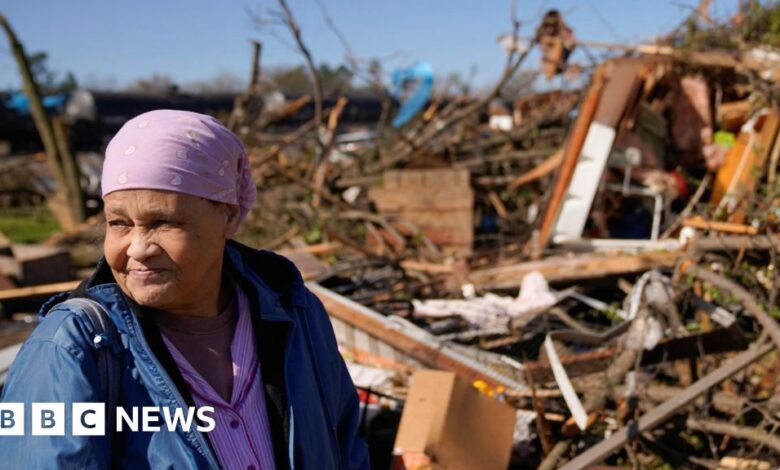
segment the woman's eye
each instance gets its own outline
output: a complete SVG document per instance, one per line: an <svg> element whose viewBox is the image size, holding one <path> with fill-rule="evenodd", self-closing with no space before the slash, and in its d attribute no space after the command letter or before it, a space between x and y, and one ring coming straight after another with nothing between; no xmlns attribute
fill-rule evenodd
<svg viewBox="0 0 780 470"><path fill-rule="evenodd" d="M111 220L107 222L109 226L119 228L128 226L126 222L121 220Z"/></svg>

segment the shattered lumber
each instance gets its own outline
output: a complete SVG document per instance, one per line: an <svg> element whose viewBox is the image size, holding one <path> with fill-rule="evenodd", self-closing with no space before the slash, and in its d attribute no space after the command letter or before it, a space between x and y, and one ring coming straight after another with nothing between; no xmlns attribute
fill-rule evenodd
<svg viewBox="0 0 780 470"><path fill-rule="evenodd" d="M432 338L428 333L408 322L395 322L376 312L315 283L307 283L307 287L320 299L329 315L359 329L428 367L456 372L471 381L481 380L493 386L501 386L514 390L525 390L526 386L514 379L489 368L482 363Z"/></svg>
<svg viewBox="0 0 780 470"><path fill-rule="evenodd" d="M510 189L516 188L546 176L551 173L560 166L563 158L563 150L557 150L538 165L531 170L513 179L509 185Z"/></svg>
<svg viewBox="0 0 780 470"><path fill-rule="evenodd" d="M524 276L530 272L537 271L541 273L548 282L563 282L584 279L598 278L604 276L640 272L653 269L670 268L674 267L681 253L675 251L669 252L664 251L638 254L622 255L585 254L568 257L549 257L542 260L529 262L474 271L469 275L469 280L481 289L489 290L494 289L510 289L519 287Z"/></svg>
<svg viewBox="0 0 780 470"><path fill-rule="evenodd" d="M540 254L550 240L553 226L557 218L567 189L574 173L575 167L591 123L595 114L605 82L605 65L600 65L593 74L590 87L582 103L577 119L566 143L564 150L560 169L555 179L554 186L544 214L540 230L539 245L534 251Z"/></svg>
<svg viewBox="0 0 780 470"><path fill-rule="evenodd" d="M704 230L710 230L714 231L738 234L756 235L759 232L757 228L749 225L726 222L713 221L707 220L700 216L695 216L681 222L683 226Z"/></svg>
<svg viewBox="0 0 780 470"><path fill-rule="evenodd" d="M3 301L34 296L51 295L72 290L76 288L82 281L77 280L75 281L71 281L35 286L10 289L0 290L0 301Z"/></svg>
<svg viewBox="0 0 780 470"><path fill-rule="evenodd" d="M636 422L622 428L612 435L565 464L561 470L577 470L591 466L601 461L619 449L632 438L643 432L647 432L665 421L671 416L716 385L730 377L775 349L774 344L767 344L744 352L693 384L678 395L666 401L645 414Z"/></svg>
<svg viewBox="0 0 780 470"><path fill-rule="evenodd" d="M696 240L693 244L692 249L699 252L708 251L721 251L750 250L758 250L767 251L771 250L780 251L780 237L774 236L748 236L731 235L725 236L708 237Z"/></svg>

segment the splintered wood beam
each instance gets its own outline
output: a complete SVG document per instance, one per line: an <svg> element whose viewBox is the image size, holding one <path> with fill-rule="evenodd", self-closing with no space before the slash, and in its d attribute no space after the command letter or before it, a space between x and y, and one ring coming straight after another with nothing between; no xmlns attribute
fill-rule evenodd
<svg viewBox="0 0 780 470"><path fill-rule="evenodd" d="M580 108L579 114L567 141L564 150L560 168L556 175L551 195L545 210L540 228L539 246L530 251L540 254L548 243L563 200L578 161L581 150L595 113L606 79L605 67L603 64L598 66L594 74L589 88Z"/></svg>
<svg viewBox="0 0 780 470"><path fill-rule="evenodd" d="M644 271L662 268L673 268L680 257L680 253L676 251L662 251L627 255L613 255L589 254L566 257L549 257L539 261L534 261L473 271L469 275L469 280L480 288L488 290L495 289L512 289L520 287L523 277L530 272L537 271L541 273L548 282L562 282Z"/></svg>
<svg viewBox="0 0 780 470"><path fill-rule="evenodd" d="M0 301L3 301L42 295L50 295L73 290L83 281L78 280L42 285L10 289L0 290Z"/></svg>
<svg viewBox="0 0 780 470"><path fill-rule="evenodd" d="M729 222L723 222L707 220L698 215L687 219L682 222L682 226L691 227L697 229L707 230L737 234L757 235L759 229L750 225L740 224Z"/></svg>
<svg viewBox="0 0 780 470"><path fill-rule="evenodd" d="M393 321L374 311L315 283L307 283L307 287L320 299L329 315L346 323L385 343L430 368L453 371L470 381L482 380L493 386L503 386L511 390L526 390L526 385L515 379L499 372L478 360L438 341L425 331L408 322Z"/></svg>

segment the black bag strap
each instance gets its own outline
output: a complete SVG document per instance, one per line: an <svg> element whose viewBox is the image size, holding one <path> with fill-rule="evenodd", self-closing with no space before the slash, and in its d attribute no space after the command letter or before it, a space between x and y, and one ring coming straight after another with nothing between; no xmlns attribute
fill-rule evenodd
<svg viewBox="0 0 780 470"><path fill-rule="evenodd" d="M120 379L121 367L118 356L112 353L112 345L118 344L119 335L115 325L101 304L91 299L82 297L67 299L66 303L78 308L85 313L91 324L93 329L92 343L95 348L98 368L103 396L106 406L107 435L112 435L116 427L116 409L119 404Z"/></svg>

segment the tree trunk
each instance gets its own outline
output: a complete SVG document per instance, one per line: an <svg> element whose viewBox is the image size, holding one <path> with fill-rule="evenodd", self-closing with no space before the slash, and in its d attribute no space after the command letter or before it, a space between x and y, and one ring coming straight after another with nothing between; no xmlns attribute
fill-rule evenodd
<svg viewBox="0 0 780 470"><path fill-rule="evenodd" d="M23 90L29 101L30 112L43 144L50 170L58 188L55 194L49 195L49 206L62 229L66 231L72 231L85 218L83 198L79 182L78 166L71 153L69 143L63 131L61 139L57 139L52 121L47 114L43 106L40 92L31 72L25 51L4 15L0 14L0 25L6 34L15 60L18 66L23 86Z"/></svg>

